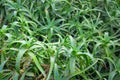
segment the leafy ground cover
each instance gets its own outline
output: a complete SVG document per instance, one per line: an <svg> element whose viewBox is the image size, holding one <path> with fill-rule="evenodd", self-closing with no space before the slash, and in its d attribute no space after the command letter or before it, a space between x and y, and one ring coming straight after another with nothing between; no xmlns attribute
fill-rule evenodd
<svg viewBox="0 0 120 80"><path fill-rule="evenodd" d="M119 0L0 0L0 80L120 80L120 4Z"/></svg>

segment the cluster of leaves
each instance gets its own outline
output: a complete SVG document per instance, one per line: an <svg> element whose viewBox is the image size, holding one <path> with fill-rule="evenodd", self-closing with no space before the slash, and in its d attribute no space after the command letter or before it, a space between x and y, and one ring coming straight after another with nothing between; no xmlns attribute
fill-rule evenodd
<svg viewBox="0 0 120 80"><path fill-rule="evenodd" d="M0 80L58 80L114 80L120 80L120 4L119 0L0 0Z"/></svg>

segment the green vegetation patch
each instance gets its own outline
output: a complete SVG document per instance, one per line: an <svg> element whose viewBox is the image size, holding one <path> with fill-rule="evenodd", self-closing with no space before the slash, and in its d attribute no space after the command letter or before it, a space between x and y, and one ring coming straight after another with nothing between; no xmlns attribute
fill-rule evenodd
<svg viewBox="0 0 120 80"><path fill-rule="evenodd" d="M120 78L120 0L0 0L0 80L119 80Z"/></svg>

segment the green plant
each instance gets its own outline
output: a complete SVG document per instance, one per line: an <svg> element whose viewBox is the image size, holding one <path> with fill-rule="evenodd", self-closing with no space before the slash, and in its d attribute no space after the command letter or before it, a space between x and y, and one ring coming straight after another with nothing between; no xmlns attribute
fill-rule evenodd
<svg viewBox="0 0 120 80"><path fill-rule="evenodd" d="M119 8L120 10L119 0L1 0L0 3L0 80L12 80L10 79L17 80L116 80L120 79L120 33L120 13Z"/></svg>

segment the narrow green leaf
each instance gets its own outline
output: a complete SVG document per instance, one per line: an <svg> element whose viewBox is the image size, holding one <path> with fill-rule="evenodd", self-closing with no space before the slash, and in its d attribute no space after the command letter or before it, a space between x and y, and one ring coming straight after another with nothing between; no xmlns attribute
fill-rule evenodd
<svg viewBox="0 0 120 80"><path fill-rule="evenodd" d="M13 80L18 80L19 76L20 75L16 72L15 71L13 78Z"/></svg>
<svg viewBox="0 0 120 80"><path fill-rule="evenodd" d="M15 66L18 71L20 70L20 61L22 57L27 50L28 49L20 49L17 56L16 61L16 62Z"/></svg>
<svg viewBox="0 0 120 80"><path fill-rule="evenodd" d="M7 59L5 62L4 60L0 66L0 72L3 70L4 66L7 61Z"/></svg>
<svg viewBox="0 0 120 80"><path fill-rule="evenodd" d="M54 69L54 80L61 80L59 75L58 68L57 64L55 62Z"/></svg>
<svg viewBox="0 0 120 80"><path fill-rule="evenodd" d="M46 76L45 71L43 69L40 64L40 63L36 57L36 55L35 55L31 52L28 53L31 58L32 58L35 63L35 64L38 68L41 73L42 73L45 78Z"/></svg>
<svg viewBox="0 0 120 80"><path fill-rule="evenodd" d="M108 80L114 80L115 74L116 76L116 71L113 71L109 73L109 77Z"/></svg>
<svg viewBox="0 0 120 80"><path fill-rule="evenodd" d="M68 75L68 80L72 77L76 75L80 74L86 71L95 65L98 61L98 59L97 59L92 63L94 64L92 64L86 68L84 70L75 72L71 74L70 75L69 77Z"/></svg>
<svg viewBox="0 0 120 80"><path fill-rule="evenodd" d="M69 61L70 67L69 65L70 70L70 74L74 73L75 71L75 57L71 57Z"/></svg>
<svg viewBox="0 0 120 80"><path fill-rule="evenodd" d="M51 65L50 63L50 68L47 79L45 80L50 80L50 77L54 66L55 56L52 56L50 57L50 61Z"/></svg>
<svg viewBox="0 0 120 80"><path fill-rule="evenodd" d="M69 36L71 45L73 47L77 46L76 45L75 39L71 36Z"/></svg>

